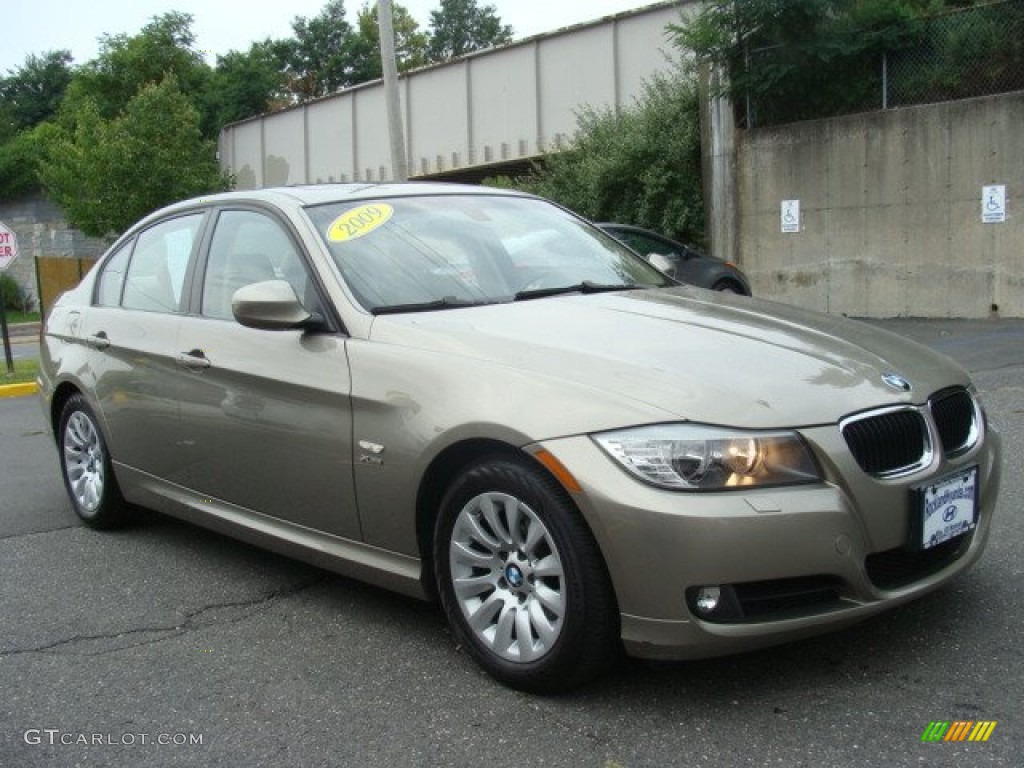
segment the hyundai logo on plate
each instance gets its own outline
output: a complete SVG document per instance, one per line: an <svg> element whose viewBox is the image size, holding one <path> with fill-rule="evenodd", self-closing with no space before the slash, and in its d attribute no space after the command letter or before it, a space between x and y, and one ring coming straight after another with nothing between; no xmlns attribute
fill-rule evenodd
<svg viewBox="0 0 1024 768"><path fill-rule="evenodd" d="M891 373L886 373L882 374L883 381L890 387L902 391L907 392L911 391L912 387L909 381L897 374Z"/></svg>

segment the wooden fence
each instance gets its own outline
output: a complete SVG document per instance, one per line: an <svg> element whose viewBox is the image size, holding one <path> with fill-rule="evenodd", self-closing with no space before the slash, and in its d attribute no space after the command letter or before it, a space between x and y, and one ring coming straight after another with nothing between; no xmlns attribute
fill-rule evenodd
<svg viewBox="0 0 1024 768"><path fill-rule="evenodd" d="M54 301L65 291L75 287L98 259L92 258L36 257L36 273L38 284L39 307L41 315L44 316Z"/></svg>

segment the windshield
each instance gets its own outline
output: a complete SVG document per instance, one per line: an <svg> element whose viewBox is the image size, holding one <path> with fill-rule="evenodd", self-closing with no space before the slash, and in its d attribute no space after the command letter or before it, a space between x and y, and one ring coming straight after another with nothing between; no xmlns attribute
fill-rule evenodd
<svg viewBox="0 0 1024 768"><path fill-rule="evenodd" d="M446 195L390 198L355 202L349 201L311 207L307 211L357 300L369 311L376 313L442 309L537 298L568 292L589 292L665 286L668 282L664 276L612 238L556 206L541 200L493 195Z"/></svg>

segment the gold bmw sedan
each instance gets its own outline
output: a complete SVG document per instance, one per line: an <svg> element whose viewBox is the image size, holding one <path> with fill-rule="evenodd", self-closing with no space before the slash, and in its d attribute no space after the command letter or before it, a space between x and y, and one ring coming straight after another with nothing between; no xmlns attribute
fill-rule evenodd
<svg viewBox="0 0 1024 768"><path fill-rule="evenodd" d="M73 508L85 523L100 529L122 524L138 504L406 594L438 599L457 641L495 678L525 691L559 691L595 677L624 649L641 658L682 659L732 653L835 629L925 594L972 566L985 548L999 487L1000 447L967 374L952 361L902 338L863 325L790 307L675 284L617 241L552 203L523 195L451 184L313 186L231 193L182 202L148 216L119 238L79 286L57 301L45 324L40 383L43 410L56 436L61 471Z"/></svg>

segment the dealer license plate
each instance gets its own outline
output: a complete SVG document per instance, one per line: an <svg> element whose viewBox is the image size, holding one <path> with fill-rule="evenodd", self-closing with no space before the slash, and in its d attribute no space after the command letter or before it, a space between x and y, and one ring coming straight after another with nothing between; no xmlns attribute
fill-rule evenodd
<svg viewBox="0 0 1024 768"><path fill-rule="evenodd" d="M978 467L975 466L944 477L928 485L917 489L919 522L915 532L915 544L921 549L928 549L967 533L975 528L977 519L978 481Z"/></svg>

